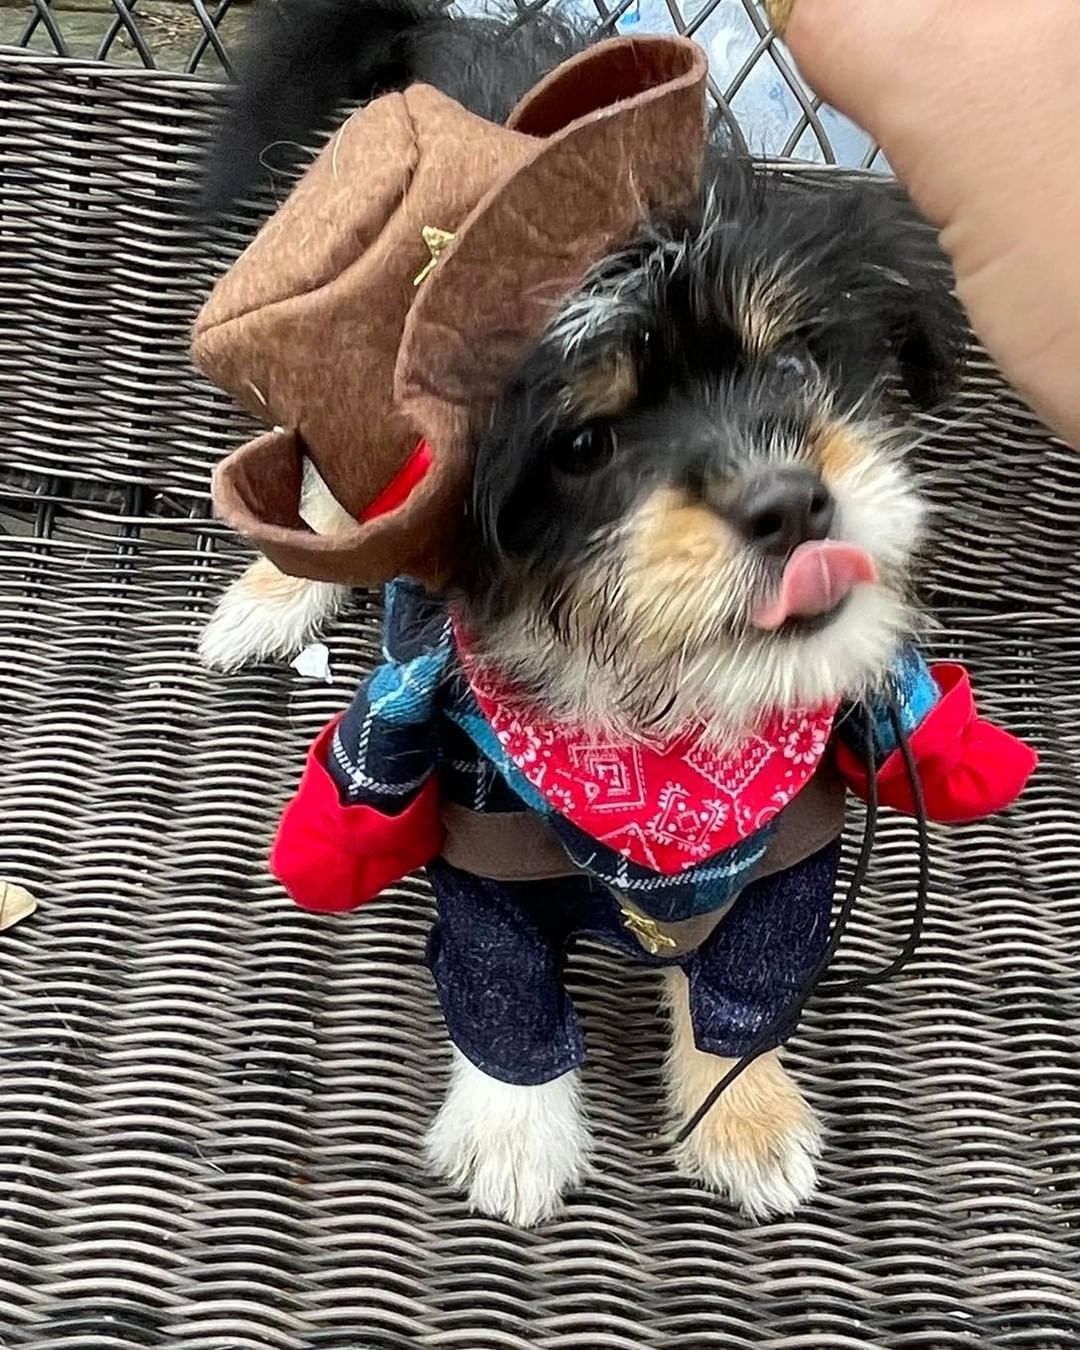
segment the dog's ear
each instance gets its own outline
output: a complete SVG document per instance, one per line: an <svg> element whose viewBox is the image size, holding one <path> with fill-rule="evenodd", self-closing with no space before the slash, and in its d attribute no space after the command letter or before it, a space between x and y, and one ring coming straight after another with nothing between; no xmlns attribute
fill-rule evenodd
<svg viewBox="0 0 1080 1350"><path fill-rule="evenodd" d="M952 290L952 275L932 232L900 190L887 183L866 187L858 193L856 218L861 217L861 263L867 274L867 301L876 310L906 392L921 409L929 409L946 399L957 386L967 338L967 325Z"/></svg>

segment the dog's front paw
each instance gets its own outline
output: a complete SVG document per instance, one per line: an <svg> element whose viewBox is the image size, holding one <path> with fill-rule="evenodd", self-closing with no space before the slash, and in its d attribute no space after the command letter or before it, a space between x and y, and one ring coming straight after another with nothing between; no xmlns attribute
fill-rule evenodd
<svg viewBox="0 0 1080 1350"><path fill-rule="evenodd" d="M750 1218L759 1221L795 1212L814 1195L816 1187L816 1160L821 1154L822 1134L820 1124L774 1054L762 1057L729 1087L677 1153L679 1169L722 1194ZM732 1062L717 1059L714 1083ZM689 1117L689 1102L683 1103L682 1120ZM705 1093L693 1105L700 1105Z"/></svg>
<svg viewBox="0 0 1080 1350"><path fill-rule="evenodd" d="M792 1213L813 1196L816 1188L816 1160L821 1153L822 1128L774 1051L759 1057L728 1087L676 1154L680 1170L719 1192L755 1221ZM736 1062L699 1051L694 1041L685 975L672 969L665 980L672 1021L672 1036L667 1068L669 1102L677 1125L685 1124Z"/></svg>
<svg viewBox="0 0 1080 1350"><path fill-rule="evenodd" d="M549 1083L529 1087L504 1083L485 1075L455 1050L451 1084L446 1098L428 1134L425 1148L432 1169L468 1194L471 1209L528 1228L553 1215L566 1191L581 1183L589 1146L588 1130L581 1109L577 1073L569 1073Z"/></svg>

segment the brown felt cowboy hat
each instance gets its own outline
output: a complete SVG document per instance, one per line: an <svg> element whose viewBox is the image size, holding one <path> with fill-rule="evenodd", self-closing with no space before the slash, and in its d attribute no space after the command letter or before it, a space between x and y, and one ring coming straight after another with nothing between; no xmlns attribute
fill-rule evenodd
<svg viewBox="0 0 1080 1350"><path fill-rule="evenodd" d="M705 132L705 55L684 38L644 37L600 43L568 62L534 88L503 127L480 119L429 86L384 96L350 118L212 294L194 325L193 357L205 373L275 429L227 457L214 476L214 503L220 515L287 573L316 579L370 586L407 573L437 588L449 576L470 473L468 427L512 364L550 319L552 302L569 292L612 246L629 235L649 208L681 206L692 197L701 166ZM338 535L316 535L299 516L304 457L308 457L356 525Z"/></svg>

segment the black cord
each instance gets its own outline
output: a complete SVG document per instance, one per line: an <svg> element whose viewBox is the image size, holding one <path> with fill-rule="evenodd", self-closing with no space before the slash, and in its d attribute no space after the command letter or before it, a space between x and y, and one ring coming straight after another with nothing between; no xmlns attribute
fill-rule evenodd
<svg viewBox="0 0 1080 1350"><path fill-rule="evenodd" d="M902 756L912 792L919 836L919 879L911 929L900 953L885 967L845 981L819 985L819 981L838 950L868 871L875 837L878 811L877 775L870 715L864 717L864 757L867 769L868 790L865 821L858 859L846 894L824 952L790 1004L759 1033L748 1050L711 1091L670 1143L677 1148L692 1134L729 1086L741 1076L760 1056L784 1040L785 1036L794 1030L805 1005L818 989L831 993L853 993L894 977L907 963L921 939L928 902L929 884L929 842L924 798L913 753L901 721L894 695L888 694L889 719Z"/></svg>
<svg viewBox="0 0 1080 1350"><path fill-rule="evenodd" d="M873 845L877 814L877 779L873 771L874 753L871 724L868 717L865 721L864 752L869 767L868 780L869 787L865 821L859 855L849 887L824 953L798 991L793 1001L759 1033L748 1050L715 1086L674 1138L672 1145L677 1148L690 1136L730 1085L738 1078L764 1053L775 1046L795 1025L818 980L838 947L867 873Z"/></svg>
<svg viewBox="0 0 1080 1350"><path fill-rule="evenodd" d="M903 727L894 697L890 696L888 702L889 718L904 764L912 794L917 829L919 862L916 896L909 935L897 956L885 967L842 981L825 983L820 986L822 992L833 994L848 994L860 992L871 986L894 978L906 965L921 942L929 900L929 837L924 795L908 737Z"/></svg>

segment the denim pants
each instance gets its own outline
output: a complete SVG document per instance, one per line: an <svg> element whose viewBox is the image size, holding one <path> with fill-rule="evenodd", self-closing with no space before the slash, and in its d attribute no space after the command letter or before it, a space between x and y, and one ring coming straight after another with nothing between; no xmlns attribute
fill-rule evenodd
<svg viewBox="0 0 1080 1350"><path fill-rule="evenodd" d="M666 958L647 954L623 925L619 901L605 885L585 875L543 881L501 882L481 878L438 860L429 867L439 915L428 944L428 957L451 1040L468 1059L492 1077L515 1084L539 1084L558 1077L585 1061L582 1035L562 978L567 950L578 937L596 938L651 966L680 965L688 977L691 1017L697 1048L728 1058L744 1054L761 1030L783 1012L820 958L827 944L839 851L837 840L796 866L749 885L701 946L688 954Z"/></svg>

